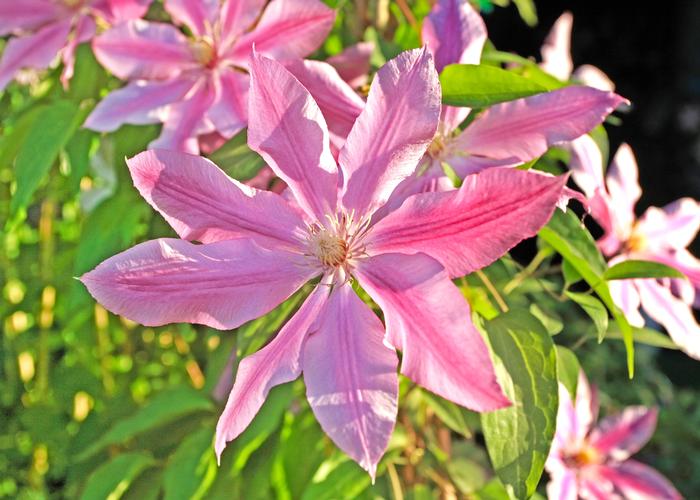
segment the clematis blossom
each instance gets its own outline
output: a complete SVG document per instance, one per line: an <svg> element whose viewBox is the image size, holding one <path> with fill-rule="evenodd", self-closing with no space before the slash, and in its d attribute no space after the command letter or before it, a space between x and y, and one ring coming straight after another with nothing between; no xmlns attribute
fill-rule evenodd
<svg viewBox="0 0 700 500"><path fill-rule="evenodd" d="M415 176L409 179L397 190L391 203L397 205L407 196L417 192L452 189L452 183L444 173L443 165L447 164L460 178L490 168L516 166L535 159L545 153L551 146L573 140L600 124L615 108L627 101L615 93L582 86L572 86L491 106L478 115L463 131L458 127L472 112L469 108L461 107L443 106L438 129ZM452 64L479 64L483 47L487 38L487 30L482 18L466 0L438 0L423 22L422 39L435 58L437 70L441 72L445 66ZM563 205L570 194L562 198Z"/></svg>
<svg viewBox="0 0 700 500"><path fill-rule="evenodd" d="M141 18L146 12L152 0L0 0L0 36L11 35L0 60L0 92L23 69L29 68L39 70L47 68L59 55L64 65L61 77L62 84L67 88L74 71L75 52L79 44L89 41L96 35L97 23L111 25L122 21Z"/></svg>
<svg viewBox="0 0 700 500"><path fill-rule="evenodd" d="M586 64L574 69L574 64L571 55L571 40L573 24L573 15L569 12L564 12L554 23L541 49L542 62L540 66L543 70L562 81L567 81L571 79L584 85L606 91L611 91L615 89L615 85L609 77L601 70L594 66Z"/></svg>
<svg viewBox="0 0 700 500"><path fill-rule="evenodd" d="M599 407L596 389L590 386L584 374L580 372L577 387L575 401L571 399L569 392L563 385L559 385L559 404L555 435L545 467L550 476L550 481L546 487L549 500L575 500L579 498L594 499L674 500L683 498L666 478L654 469L629 457L641 449L653 434L657 420L657 409L640 406L627 407L619 414L606 417L596 425Z"/></svg>
<svg viewBox="0 0 700 500"><path fill-rule="evenodd" d="M377 222L372 215L385 204L395 187L414 170L437 129L441 96L438 78L428 50L404 51L378 71L369 91L367 102L336 159L332 156L325 118L310 93L278 62L254 53L251 65L249 144L286 183L293 203L273 192L260 191L231 179L207 159L173 151L151 150L127 161L136 186L144 198L164 216L182 239L165 238L146 242L111 258L80 278L93 296L110 311L149 326L181 321L230 330L273 309L310 280L319 281L304 303L270 343L240 363L233 388L217 427L216 447L217 455L250 424L272 387L304 375L310 407L328 436L373 476L393 430L397 412L398 385L396 348L402 351L401 372L420 385L456 403L478 411L494 410L510 404L498 384L486 344L472 323L468 304L451 279L490 264L522 239L534 235L551 216L566 179L513 170L494 170L469 177L458 191L418 194ZM385 325L358 296L350 284L356 280L384 312Z"/></svg>
<svg viewBox="0 0 700 500"><path fill-rule="evenodd" d="M638 180L637 163L630 147L624 143L617 151L604 178L602 153L590 136L584 136L571 144L572 157L571 166L574 179L584 192L589 200L592 215L604 230L604 235L598 242L601 251L611 259L610 264L632 259L656 261L676 268L687 276L688 280L672 279L635 279L610 281L610 288L615 302L624 311L632 325L640 327L645 324L640 308L653 320L663 325L673 340L691 357L700 359L700 327L693 315L692 306L698 304L700 285L700 262L686 249L700 230L700 203L690 198L682 198L662 208L649 207L640 218L636 217L634 208L642 193Z"/></svg>
<svg viewBox="0 0 700 500"><path fill-rule="evenodd" d="M87 119L85 126L97 131L112 131L126 123L136 124L163 123L162 135L149 146L196 153L200 151L200 138L213 148L224 139L230 138L247 124L247 95L249 84L249 58L253 45L262 54L279 59L292 59L305 56L318 48L332 27L336 13L318 0L273 0L268 3L262 0L243 1L229 0L165 0L164 5L176 23L187 28L191 36L186 36L173 25L140 20L122 24L97 37L93 43L94 52L101 64L118 77L129 82L125 87L112 92L102 100Z"/></svg>

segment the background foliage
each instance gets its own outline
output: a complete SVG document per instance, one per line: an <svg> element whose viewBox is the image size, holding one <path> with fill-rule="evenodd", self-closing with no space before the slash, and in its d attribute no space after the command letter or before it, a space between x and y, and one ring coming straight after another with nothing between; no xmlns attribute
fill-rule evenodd
<svg viewBox="0 0 700 500"><path fill-rule="evenodd" d="M172 234L134 190L122 159L141 151L157 134L157 127L124 127L105 136L79 128L86 115L106 91L120 86L95 61L88 46L79 49L75 78L68 93L61 88L56 68L27 86L12 85L0 98L0 220L4 225L0 247L0 275L2 279L0 358L0 498L304 498L508 498L508 491L519 498L545 491L540 476L554 428L556 377L571 388L579 362L602 391L603 412L613 412L628 404L661 405L659 430L639 457L669 477L688 498L699 492L700 410L696 383L676 383L673 365L693 366L683 355L661 349L673 347L664 336L650 330L636 331L636 376L631 383L622 339L630 325L606 310L606 267L590 235L572 214L558 214L535 242L522 245L514 254L459 282L492 345L506 392L517 405L482 417L402 381L398 424L374 486L366 473L339 451L321 431L306 402L301 381L275 388L254 423L231 445L217 468L212 443L215 424L237 361L261 347L299 305L303 290L271 313L230 333L186 325L146 328L105 312L74 279L104 259L139 241ZM412 3L379 1L341 3L335 30L316 57L323 58L360 39L377 41L374 66L420 43L418 25L431 6L424 0ZM556 85L529 61L511 83L491 76L502 53L489 46L491 67L477 75L442 75L447 94L464 105L482 107L504 98L510 99ZM242 134L211 156L229 174L245 181L263 165L247 148ZM535 25L538 16L531 1L479 1L484 12L518 12L520 25ZM560 172L565 153L552 149L535 167ZM492 88L495 80L504 85L500 97L477 89ZM163 17L158 3L148 17Z"/></svg>

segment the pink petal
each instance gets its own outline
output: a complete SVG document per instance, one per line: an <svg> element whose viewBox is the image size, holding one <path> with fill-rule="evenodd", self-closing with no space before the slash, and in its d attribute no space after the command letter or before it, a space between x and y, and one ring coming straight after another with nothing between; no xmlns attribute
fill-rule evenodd
<svg viewBox="0 0 700 500"><path fill-rule="evenodd" d="M601 466L590 466L579 473L579 497L588 500L623 500L623 498L616 494L614 484L605 478L600 473Z"/></svg>
<svg viewBox="0 0 700 500"><path fill-rule="evenodd" d="M354 272L360 283L384 312L388 342L402 351L401 373L427 389L458 404L476 411L490 411L510 405L498 383L487 347L471 320L469 305L438 262L425 255L383 254L361 261Z"/></svg>
<svg viewBox="0 0 700 500"><path fill-rule="evenodd" d="M191 30L194 35L200 36L213 33L213 28L218 16L220 0L165 0L164 4L166 10L177 24L184 24Z"/></svg>
<svg viewBox="0 0 700 500"><path fill-rule="evenodd" d="M71 27L70 20L47 24L34 34L12 38L7 43L0 59L0 91L2 91L20 69L29 68L44 69L58 56L59 52L66 43Z"/></svg>
<svg viewBox="0 0 700 500"><path fill-rule="evenodd" d="M600 90L615 91L615 85L612 81L603 71L596 67L591 65L582 65L573 72L572 79L590 87L596 88Z"/></svg>
<svg viewBox="0 0 700 500"><path fill-rule="evenodd" d="M611 280L608 284L613 301L622 310L630 324L637 327L644 327L645 321L640 312L641 302L634 280ZM613 266L613 261L609 264Z"/></svg>
<svg viewBox="0 0 700 500"><path fill-rule="evenodd" d="M296 379L301 373L301 359L303 343L317 318L323 310L327 300L329 287L322 285L316 287L299 309L270 343L255 353L243 359L240 363L236 374L236 378L225 408L217 424L215 450L219 460L228 442L232 441L246 429L262 406L271 388Z"/></svg>
<svg viewBox="0 0 700 500"><path fill-rule="evenodd" d="M100 101L84 123L84 127L103 132L110 132L115 130L126 123L139 125L162 122L167 116L167 106L182 99L190 90L195 82L184 78L177 78L169 81L153 81L137 80L129 83L124 87L113 91Z"/></svg>
<svg viewBox="0 0 700 500"><path fill-rule="evenodd" d="M651 467L634 460L628 460L622 463L611 466L599 466L599 475L612 482L617 490L626 498L638 500L679 500L683 497L666 478Z"/></svg>
<svg viewBox="0 0 700 500"><path fill-rule="evenodd" d="M440 121L439 133L441 133L449 142L450 136L469 115L471 112L471 108L463 107L443 106Z"/></svg>
<svg viewBox="0 0 700 500"><path fill-rule="evenodd" d="M74 73L75 53L78 45L91 39L96 34L96 24L93 18L87 15L83 15L79 17L72 34L62 53L62 59L64 66L61 76L62 85L67 88L68 84Z"/></svg>
<svg viewBox="0 0 700 500"><path fill-rule="evenodd" d="M423 22L422 33L423 42L434 56L436 69L440 73L446 65L458 63L467 64L479 64L483 47L487 37L487 30L482 18L466 0L439 0L434 6Z"/></svg>
<svg viewBox="0 0 700 500"><path fill-rule="evenodd" d="M435 134L439 120L441 96L438 77L432 62L432 57L426 49L404 52L383 66L373 80L365 107L355 123L339 156L344 178L342 201L345 208L359 216L369 215L386 202L394 189L405 178L412 174Z"/></svg>
<svg viewBox="0 0 700 500"><path fill-rule="evenodd" d="M571 152L571 159L569 167L572 173L572 177L576 183L586 195L588 198L592 198L597 190L606 188L604 175L605 169L602 154L596 142L591 136L585 134L571 141L568 147Z"/></svg>
<svg viewBox="0 0 700 500"><path fill-rule="evenodd" d="M338 180L336 163L330 151L327 126L319 108L307 90L279 63L255 53L252 62L249 110L248 145L262 156L275 173L289 185L299 204L309 215L323 222L326 214L335 213Z"/></svg>
<svg viewBox="0 0 700 500"><path fill-rule="evenodd" d="M486 110L455 139L455 143L466 153L497 159L504 159L514 157L524 162L534 159L546 152L549 147L555 144L570 141L584 134L602 122L616 107L627 101L616 94L587 87L571 86L549 92L495 105Z"/></svg>
<svg viewBox="0 0 700 500"><path fill-rule="evenodd" d="M227 57L237 64L247 68L253 46L258 53L278 60L289 59L306 56L318 48L325 39L333 25L335 17L335 11L318 0L273 0L268 4L259 21L253 30L242 36L235 42Z"/></svg>
<svg viewBox="0 0 700 500"><path fill-rule="evenodd" d="M122 21L129 20L138 19L144 16L153 0L99 0L91 4L91 7L97 10L109 22L113 24L117 24Z"/></svg>
<svg viewBox="0 0 700 500"><path fill-rule="evenodd" d="M375 223L396 210L403 204L406 199L416 194L438 192L451 191L455 189L452 180L444 174L441 166L431 161L432 165L428 167L423 175L412 175L401 182L392 193L388 201L372 215L372 219Z"/></svg>
<svg viewBox="0 0 700 500"><path fill-rule="evenodd" d="M339 75L331 65L320 61L304 60L293 60L284 65L310 93L318 105L327 123L332 144L338 149L342 147L357 118L363 110L365 103Z"/></svg>
<svg viewBox="0 0 700 500"><path fill-rule="evenodd" d="M173 25L139 20L134 20L119 24L93 40L93 49L98 61L117 77L123 79L165 79L177 76L185 69L192 68L197 65L186 38Z"/></svg>
<svg viewBox="0 0 700 500"><path fill-rule="evenodd" d="M578 487L575 473L564 470L559 474L549 476L550 480L547 485L546 489L547 493L547 497L551 500L578 500Z"/></svg>
<svg viewBox="0 0 700 500"><path fill-rule="evenodd" d="M691 307L680 299L673 296L668 288L653 280L641 280L635 280L639 292L643 309L653 320L663 325L671 338L682 350L695 359L700 359L700 326L695 319Z"/></svg>
<svg viewBox="0 0 700 500"><path fill-rule="evenodd" d="M353 88L357 88L366 84L368 80L368 75L370 68L370 59L375 47L374 42L362 42L348 46L340 53L328 58L326 62L333 66L344 81Z"/></svg>
<svg viewBox="0 0 700 500"><path fill-rule="evenodd" d="M158 239L142 243L103 262L93 270L80 278L93 297L108 310L147 326L155 326L180 322L203 324L217 329L228 330L267 313L287 298L313 276L314 272L304 265L303 257L277 249L269 251L247 239L229 240L199 246L179 239Z"/></svg>
<svg viewBox="0 0 700 500"><path fill-rule="evenodd" d="M662 248L682 250L693 242L700 228L700 203L691 198L682 198L667 205L661 209L656 207L649 207L639 220L636 229L647 238L647 243L654 248Z"/></svg>
<svg viewBox="0 0 700 500"><path fill-rule="evenodd" d="M513 169L491 169L467 177L459 190L440 193L424 193L408 198L401 207L377 223L368 236L367 250L371 254L390 252L410 253L423 252L438 260L453 277L462 276L490 264L522 240L532 236L549 220L560 197L566 180L565 176L557 177Z"/></svg>
<svg viewBox="0 0 700 500"><path fill-rule="evenodd" d="M0 2L0 36L5 36L12 33L17 33L35 29L46 23L56 20L62 12L61 7L55 2L48 0L25 0L17 1L4 0Z"/></svg>
<svg viewBox="0 0 700 500"><path fill-rule="evenodd" d="M380 320L365 303L360 300L350 285L343 285L333 290L331 297L319 320L316 331L309 336L304 347L303 369L309 403L324 432L346 453L363 467L374 479L377 465L386 449L395 424L398 407L398 378L396 373L398 359L394 350L383 343L384 329Z"/></svg>
<svg viewBox="0 0 700 500"><path fill-rule="evenodd" d="M215 99L214 83L206 79L200 79L190 90L183 99L169 106L164 121L160 136L149 144L149 148L167 149L195 154L199 154L199 143L197 137L200 133L212 131L208 129L202 130L201 128L207 113Z"/></svg>
<svg viewBox="0 0 700 500"><path fill-rule="evenodd" d="M160 212L181 238L206 243L243 237L256 239L260 244L282 246L292 251L298 248L301 253L300 238L295 233L304 234L305 226L301 219L278 194L252 188L230 178L210 161L201 157L172 151L152 150L141 153L127 161L135 186L147 202Z"/></svg>
<svg viewBox="0 0 700 500"><path fill-rule="evenodd" d="M606 177L607 188L611 198L614 208L614 214L620 227L631 227L635 220L634 208L642 193L638 180L638 172L637 163L630 147L626 144L622 144L618 149L608 170ZM698 211L698 224L700 224L700 211Z"/></svg>
<svg viewBox="0 0 700 500"><path fill-rule="evenodd" d="M459 146L454 139L447 140L448 152L442 160L450 166L460 178L464 178L469 175L479 173L485 170L498 167L514 167L522 164L524 162L515 157L511 157L500 159L496 159L478 156L473 156L461 150Z"/></svg>
<svg viewBox="0 0 700 500"><path fill-rule="evenodd" d="M639 406L626 407L621 413L604 418L591 433L589 442L599 452L611 460L616 462L625 460L642 448L655 432L658 409Z"/></svg>
<svg viewBox="0 0 700 500"><path fill-rule="evenodd" d="M548 471L552 472L559 469L562 464L566 465L561 461L566 450L573 446L578 446L588 430L581 427L578 421L575 406L569 392L564 385L560 383L558 388L559 400L556 422L556 430L547 464Z"/></svg>
<svg viewBox="0 0 700 500"><path fill-rule="evenodd" d="M582 439L589 433L598 417L599 403L596 389L590 385L584 372L580 370L577 385L575 408L577 424L579 428L579 437Z"/></svg>
<svg viewBox="0 0 700 500"><path fill-rule="evenodd" d="M221 25L221 33L222 39L220 44L224 47L228 47L245 31L253 24L260 15L265 6L266 0L222 0L220 19Z"/></svg>
<svg viewBox="0 0 700 500"><path fill-rule="evenodd" d="M206 115L215 127L217 132L227 139L232 137L247 125L247 105L249 82L249 76L245 73L239 72L229 68L225 68L214 73L215 100Z"/></svg>
<svg viewBox="0 0 700 500"><path fill-rule="evenodd" d="M573 23L573 15L569 12L564 12L557 20L554 24L541 49L542 61L541 66L543 70L561 80L567 81L571 74L573 67L570 48L572 27Z"/></svg>

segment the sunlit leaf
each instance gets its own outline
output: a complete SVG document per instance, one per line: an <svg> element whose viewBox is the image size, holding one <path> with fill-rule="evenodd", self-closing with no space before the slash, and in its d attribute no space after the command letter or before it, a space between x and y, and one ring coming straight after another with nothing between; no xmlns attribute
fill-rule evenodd
<svg viewBox="0 0 700 500"><path fill-rule="evenodd" d="M625 260L614 265L607 270L604 274L604 279L609 280L629 279L638 278L679 278L684 279L685 275L673 267L657 262L638 260Z"/></svg>
<svg viewBox="0 0 700 500"><path fill-rule="evenodd" d="M452 64L444 68L440 76L443 104L479 108L536 94L546 92L546 88L528 79L511 72L493 66L483 65Z"/></svg>
<svg viewBox="0 0 700 500"><path fill-rule="evenodd" d="M245 181L254 177L265 164L261 156L249 148L247 144L247 131L244 130L232 138L208 157L231 177L240 181Z"/></svg>
<svg viewBox="0 0 700 500"><path fill-rule="evenodd" d="M507 397L514 403L510 407L482 414L481 419L488 452L498 477L512 492L516 498L527 498L534 492L541 476L554 433L558 403L557 361L555 348L550 336L541 323L526 311L513 309L484 324L495 356L499 380Z"/></svg>
<svg viewBox="0 0 700 500"><path fill-rule="evenodd" d="M169 458L165 467L163 479L164 495L164 500L186 500L202 498L208 487L216 475L217 468L213 445L213 428L204 427L187 437Z"/></svg>
<svg viewBox="0 0 700 500"><path fill-rule="evenodd" d="M81 500L117 500L122 497L136 477L145 470L153 465L155 461L149 453L138 452L140 453L125 453L117 456L101 465L90 477L81 496Z"/></svg>
<svg viewBox="0 0 700 500"><path fill-rule="evenodd" d="M569 349L562 346L556 345L557 365L557 374L559 382L564 385L573 399L575 399L576 395L578 379L581 368L578 360L575 354Z"/></svg>
<svg viewBox="0 0 700 500"><path fill-rule="evenodd" d="M86 113L77 105L69 101L59 100L46 107L41 113L41 119L33 120L18 151L15 163L15 171L17 186L10 205L10 210L14 214L28 206L34 193L58 156L60 150L64 147L84 118Z"/></svg>
<svg viewBox="0 0 700 500"><path fill-rule="evenodd" d="M634 376L634 349L631 326L620 309L616 305L613 300L607 283L603 277L607 267L604 259L597 248L594 240L575 215L571 211L563 212L556 210L550 222L539 231L539 236L555 249L581 276L597 294L614 317L623 335L627 356L627 367L630 378Z"/></svg>
<svg viewBox="0 0 700 500"><path fill-rule="evenodd" d="M77 461L85 460L112 444L123 443L145 432L167 424L183 416L197 412L209 412L213 410L213 404L206 394L186 386L181 386L168 389L152 398L147 404L132 415L119 421L102 435L99 439L75 457Z"/></svg>

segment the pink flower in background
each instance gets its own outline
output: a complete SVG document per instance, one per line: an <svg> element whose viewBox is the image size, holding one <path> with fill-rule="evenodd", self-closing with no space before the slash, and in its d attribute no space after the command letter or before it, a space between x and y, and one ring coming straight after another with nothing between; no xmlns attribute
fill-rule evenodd
<svg viewBox="0 0 700 500"><path fill-rule="evenodd" d="M94 39L93 47L98 60L116 76L130 82L124 87L114 91L101 101L88 118L85 127L100 131L111 131L126 123L136 124L163 123L162 135L150 146L197 153L201 148L197 137L215 133L227 139L246 126L249 59L253 44L260 53L279 59L290 59L304 56L318 48L332 27L335 12L317 0L273 0L267 4L262 0L239 1L231 0L164 0L165 8L177 23L186 26L192 34L189 38L171 24L141 21L126 22Z"/></svg>
<svg viewBox="0 0 700 500"><path fill-rule="evenodd" d="M437 74L427 50L416 50L403 53L379 70L370 89L367 102L335 160L330 151L329 134L323 115L307 90L279 63L256 54L252 58L248 138L250 147L260 153L273 170L288 185L294 204L274 192L260 191L232 180L208 160L172 151L147 151L128 161L135 184L144 198L164 216L182 239L159 239L141 244L107 260L81 278L92 295L109 310L149 326L184 321L230 330L273 309L311 279L320 280L303 305L268 345L240 363L233 389L217 428L216 449L218 454L249 425L272 387L304 375L308 400L322 427L336 444L373 475L389 440L396 420L398 389L396 348L402 351L401 372L424 387L452 401L481 412L509 405L497 381L486 345L472 323L468 304L450 278L467 274L493 262L521 240L534 235L549 218L563 189L565 178L546 177L523 171L496 169L468 177L458 191L418 194L376 223L372 215L385 204L395 187L415 169L438 126L441 96ZM384 312L385 325L352 290L351 281L355 278Z"/></svg>
<svg viewBox="0 0 700 500"><path fill-rule="evenodd" d="M418 192L451 189L453 184L444 174L442 164L447 163L460 178L492 167L515 166L535 159L543 154L553 145L570 141L584 134L603 121L607 115L626 100L616 94L587 87L573 86L492 106L479 115L461 132L458 127L471 113L470 108L443 106L439 128L415 177L407 180L397 191L391 204L400 204L405 196ZM423 41L434 55L438 72L450 64L479 64L483 47L487 37L486 27L481 17L468 2L461 0L439 0L423 22L422 35Z"/></svg>
<svg viewBox="0 0 700 500"><path fill-rule="evenodd" d="M64 66L61 76L61 81L66 88L73 75L75 55L75 51L78 45L91 39L96 34L97 20L110 24L115 24L125 20L139 18L145 14L152 0L0 0L0 36L13 35L7 44L0 60L0 90L1 92L20 70L30 68L39 70L47 68L60 54Z"/></svg>
<svg viewBox="0 0 700 500"><path fill-rule="evenodd" d="M540 67L548 73L563 81L573 80L594 88L611 91L615 89L615 85L603 71L593 65L582 65L575 70L571 56L571 38L573 23L573 15L569 12L565 12L557 19L541 49L542 61Z"/></svg>
<svg viewBox="0 0 700 500"><path fill-rule="evenodd" d="M653 468L629 458L643 447L653 434L657 419L657 409L640 406L627 407L619 414L606 417L595 427L599 406L595 388L590 387L582 371L578 381L575 402L571 400L568 390L560 383L559 390L559 405L555 436L545 466L551 478L546 488L549 500L575 500L579 498L603 499L668 500L683 498L670 482Z"/></svg>
<svg viewBox="0 0 700 500"><path fill-rule="evenodd" d="M694 318L691 306L700 298L700 262L687 250L687 246L694 240L700 228L700 204L691 198L682 198L662 208L650 207L638 220L633 209L641 196L637 164L630 147L624 143L618 150L604 179L602 154L592 138L584 136L571 144L572 156L571 166L574 179L588 197L592 214L605 233L598 243L604 254L611 258L611 265L629 259L657 261L672 266L685 274L689 280L669 279L635 279L610 281L610 288L616 303L624 312L632 325L640 327L646 322L640 313L640 307L653 320L663 325L673 340L690 356L700 359L700 327Z"/></svg>

